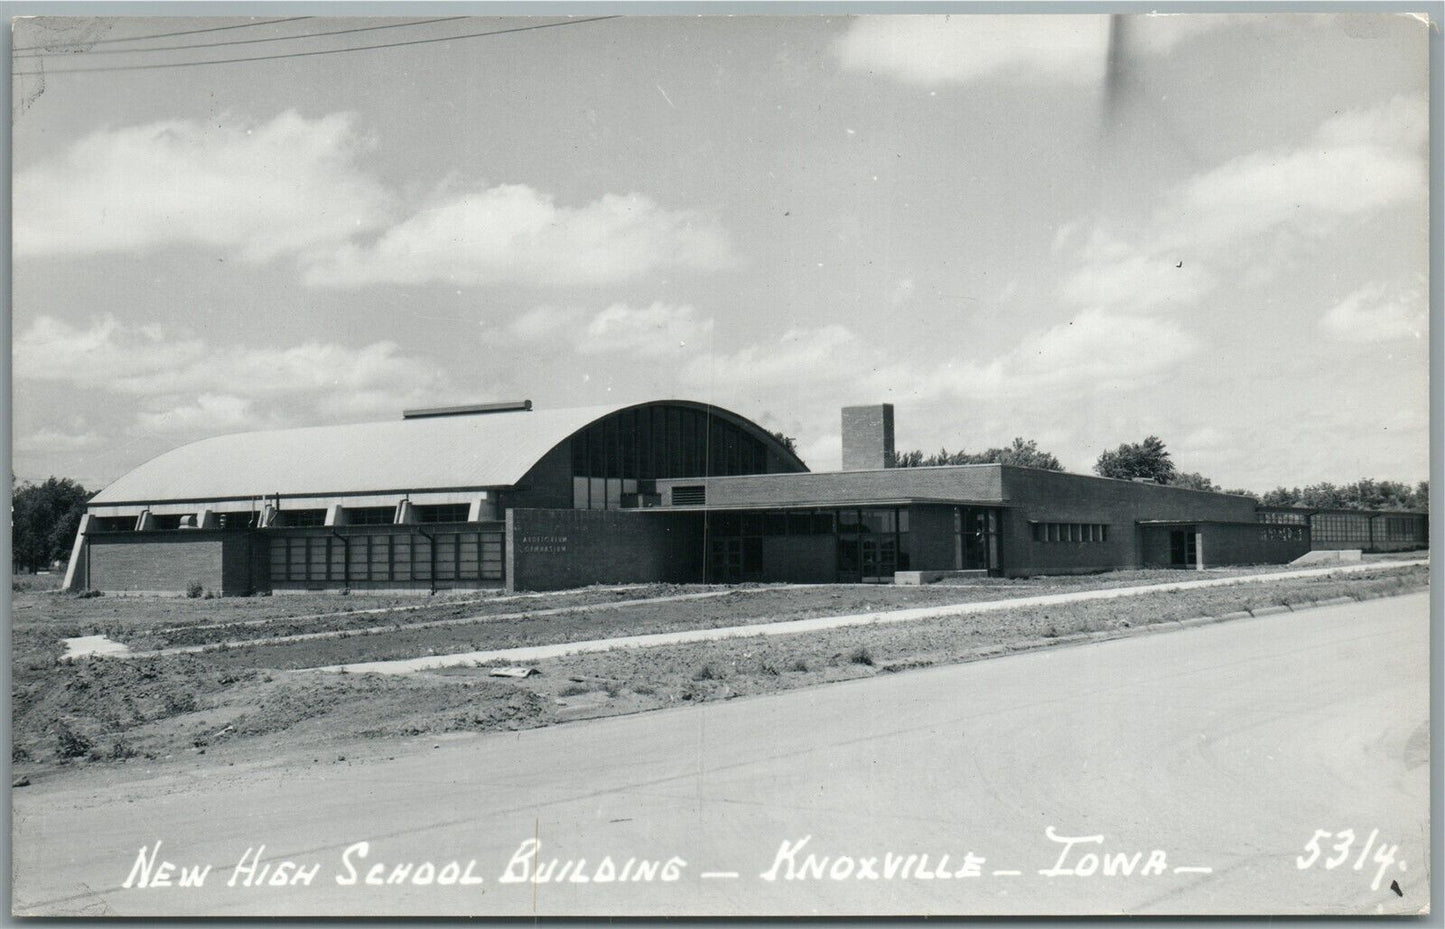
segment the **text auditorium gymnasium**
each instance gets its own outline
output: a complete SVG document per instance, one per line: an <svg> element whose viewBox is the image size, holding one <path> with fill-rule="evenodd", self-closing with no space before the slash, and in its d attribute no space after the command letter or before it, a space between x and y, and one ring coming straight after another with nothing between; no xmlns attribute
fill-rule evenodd
<svg viewBox="0 0 1445 929"><path fill-rule="evenodd" d="M324 590L419 591L500 587L539 590L622 583L919 583L947 576L1066 574L1143 567L1201 568L1222 565L1288 562L1313 548L1408 550L1428 545L1423 513L1316 511L1262 507L1249 497L998 464L887 469L893 446L893 409L888 404L843 409L843 470L813 473L779 440L743 416L704 403L668 400L606 407L537 410L528 402L410 411L396 421L243 433L206 439L167 452L121 477L90 500L72 554L65 587L113 592L170 593L199 588L225 594Z"/></svg>

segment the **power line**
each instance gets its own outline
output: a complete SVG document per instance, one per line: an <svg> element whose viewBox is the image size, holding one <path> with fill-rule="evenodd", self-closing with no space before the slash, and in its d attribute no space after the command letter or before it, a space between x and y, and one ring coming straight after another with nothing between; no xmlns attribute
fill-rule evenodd
<svg viewBox="0 0 1445 929"><path fill-rule="evenodd" d="M88 55L121 55L148 52L184 50L296 40L423 25L459 20L468 18L458 16L338 30L263 38L225 41L221 42L151 47L136 49L109 49L87 52ZM29 54L15 54L15 58L28 58L43 57L53 53L42 52Z"/></svg>
<svg viewBox="0 0 1445 929"><path fill-rule="evenodd" d="M42 49L84 47L88 48L94 45L173 37L245 28L250 28L278 23L291 22L316 18L311 16L300 16L258 21L232 25L148 35L94 40L90 42L76 42L60 43L14 48L16 52Z"/></svg>
<svg viewBox="0 0 1445 929"><path fill-rule="evenodd" d="M204 61L163 63L146 65L108 66L89 68L71 68L13 72L14 76L48 76L67 73L128 71L165 69L306 57L427 44L472 38L583 24L621 18L621 15L609 15L459 35L345 48Z"/></svg>

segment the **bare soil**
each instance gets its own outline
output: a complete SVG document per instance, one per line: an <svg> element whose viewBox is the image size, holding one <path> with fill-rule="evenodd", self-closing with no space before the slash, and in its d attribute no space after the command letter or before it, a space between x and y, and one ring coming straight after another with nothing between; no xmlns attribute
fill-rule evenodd
<svg viewBox="0 0 1445 929"><path fill-rule="evenodd" d="M649 603L650 598L707 591L703 588L590 589L519 601L493 597L417 602L415 598L352 598L333 595L210 601L69 596L50 592L15 591L12 630L13 769L21 777L50 777L74 768L174 761L213 766L302 751L333 761L335 746L372 745L374 754L398 751L406 737L514 729L788 689L977 658L1084 632L1124 633L1140 625L1291 603L1393 595L1426 586L1428 569L1385 564L1362 574L1182 592L806 634L602 652L540 662L537 675L524 679L491 678L488 667L458 668L396 676L341 674L294 670L320 664L828 615L1197 578L1163 571L912 588L843 586L740 588L715 598ZM202 653L135 658L62 658L61 637L104 633L128 642L176 642L225 630L228 642L250 637L245 630L334 631L353 619L385 631L263 645L241 644ZM519 604L570 611L510 620ZM357 616L337 609L386 609L389 602L406 610ZM419 623L472 617L478 621L416 629ZM622 608L585 609L623 602Z"/></svg>

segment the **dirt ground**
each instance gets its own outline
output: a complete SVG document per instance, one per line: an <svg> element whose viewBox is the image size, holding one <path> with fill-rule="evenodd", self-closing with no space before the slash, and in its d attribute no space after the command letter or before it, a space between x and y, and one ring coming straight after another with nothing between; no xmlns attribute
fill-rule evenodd
<svg viewBox="0 0 1445 929"><path fill-rule="evenodd" d="M515 729L787 689L976 658L1081 632L1124 631L1142 624L1347 596L1363 598L1413 591L1428 584L1428 569L1381 565L1357 575L1140 596L1126 601L1102 601L807 634L605 652L544 661L526 680L491 677L488 668L460 668L396 676L341 674L296 670L321 664L767 621L1181 580L1181 573L1161 571L910 588L864 586L592 589L521 599L495 594L426 598L320 595L214 600L81 597L40 590L14 590L12 633L13 770L21 781L97 766L175 764L221 766L265 756L315 752L314 762L337 762L333 747L364 742L378 758L424 735ZM234 644L201 653L129 658L63 658L65 636L104 634L136 647L228 642L318 632L343 632L343 636L268 644ZM647 602L703 592L720 596Z"/></svg>

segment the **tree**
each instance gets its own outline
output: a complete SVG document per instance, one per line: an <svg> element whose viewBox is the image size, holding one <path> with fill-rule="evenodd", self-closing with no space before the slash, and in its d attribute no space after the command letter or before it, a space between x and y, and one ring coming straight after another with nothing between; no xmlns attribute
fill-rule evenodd
<svg viewBox="0 0 1445 929"><path fill-rule="evenodd" d="M783 431L775 431L771 433L772 437L779 441L788 451L796 453L796 441L794 437L788 436Z"/></svg>
<svg viewBox="0 0 1445 929"><path fill-rule="evenodd" d="M919 449L901 453L895 452L888 463L888 467L899 468L906 468L919 467L923 466L924 458L923 454Z"/></svg>
<svg viewBox="0 0 1445 929"><path fill-rule="evenodd" d="M15 563L32 573L49 566L53 561L68 554L79 527L86 503L91 495L83 486L68 478L52 477L38 485L27 482L13 489L12 506L12 556Z"/></svg>
<svg viewBox="0 0 1445 929"><path fill-rule="evenodd" d="M1259 501L1266 506L1289 506L1319 509L1422 510L1429 510L1429 482L1420 482L1413 488L1402 482L1363 478L1351 484L1337 485L1326 481L1300 488L1278 487L1264 494Z"/></svg>
<svg viewBox="0 0 1445 929"><path fill-rule="evenodd" d="M961 449L955 453L943 448L933 455L927 457L919 450L895 453L890 466L899 468L973 464L1002 464L1056 471L1063 471L1062 466L1056 456L1039 449L1036 441L1016 437L1009 446L1001 448L990 448L980 453L969 453Z"/></svg>
<svg viewBox="0 0 1445 929"><path fill-rule="evenodd" d="M996 456L992 459L1002 464L1056 471L1063 471L1062 466L1055 455L1039 450L1035 440L1025 440L1021 437L1015 437L1011 445L1003 449L990 449L985 455Z"/></svg>
<svg viewBox="0 0 1445 929"><path fill-rule="evenodd" d="M1169 485L1189 489L1214 492L1221 492L1221 488L1210 479L1198 472L1177 472L1169 481Z"/></svg>
<svg viewBox="0 0 1445 929"><path fill-rule="evenodd" d="M781 431L775 431L770 434L777 440L790 452L791 452L801 460L797 447L795 438L787 435Z"/></svg>
<svg viewBox="0 0 1445 929"><path fill-rule="evenodd" d="M1151 435L1139 443L1126 443L1111 451L1106 451L1100 455L1094 467L1095 472L1101 476L1122 479L1146 478L1162 484L1171 483L1176 474L1175 467L1160 437Z"/></svg>

